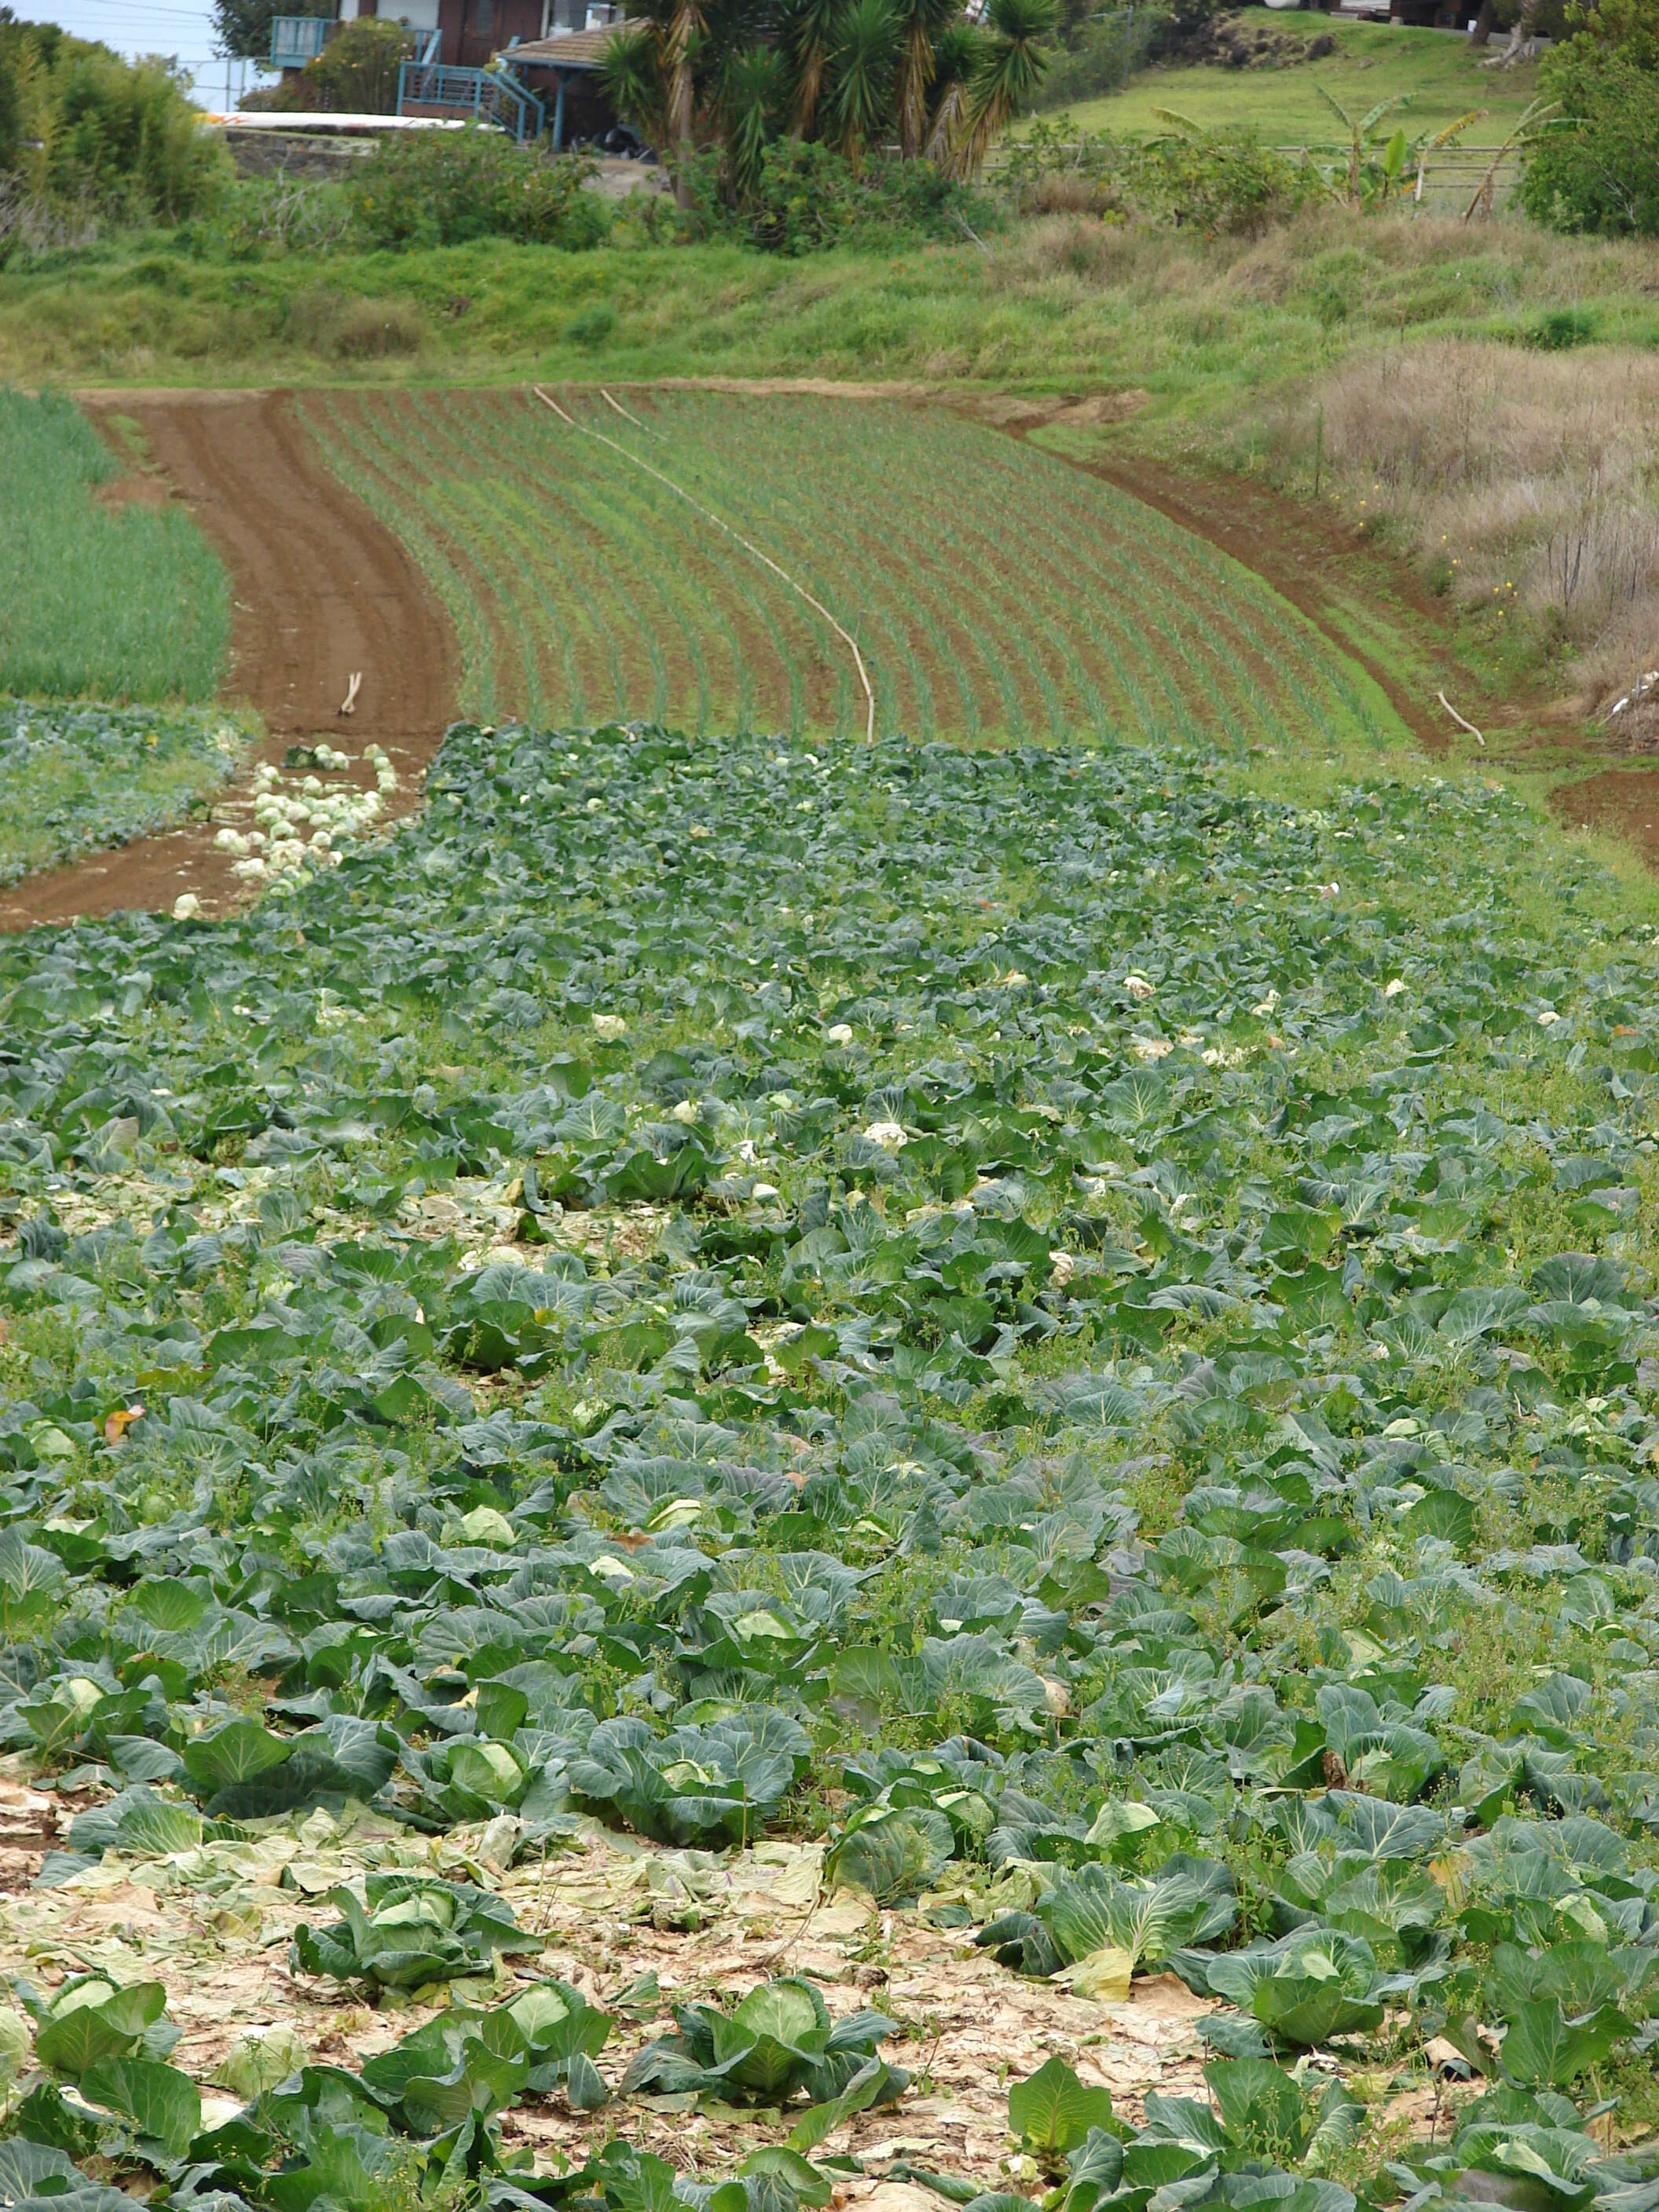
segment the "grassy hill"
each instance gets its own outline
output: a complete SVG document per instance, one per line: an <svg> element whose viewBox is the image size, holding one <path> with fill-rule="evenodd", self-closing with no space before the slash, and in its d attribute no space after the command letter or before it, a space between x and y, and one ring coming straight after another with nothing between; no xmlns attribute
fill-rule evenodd
<svg viewBox="0 0 1659 2212"><path fill-rule="evenodd" d="M1170 106L1214 131L1253 130L1266 143L1285 145L1330 142L1341 128L1320 96L1321 88L1354 113L1397 94L1409 97L1409 128L1438 130L1473 107L1486 108L1488 115L1469 134L1476 143L1498 143L1535 93L1535 68L1489 69L1462 36L1395 25L1346 22L1312 12L1279 14L1262 8L1243 9L1238 20L1248 27L1264 26L1310 43L1324 33L1336 40L1336 51L1316 60L1279 67L1232 68L1212 64L1146 70L1133 76L1124 92L1070 107L1076 122L1089 130L1148 134L1160 128L1155 110Z"/></svg>

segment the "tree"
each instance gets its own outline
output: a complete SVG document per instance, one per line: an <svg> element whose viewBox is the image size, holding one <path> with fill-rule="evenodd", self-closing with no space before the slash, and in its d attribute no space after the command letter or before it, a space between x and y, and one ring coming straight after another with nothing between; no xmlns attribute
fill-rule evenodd
<svg viewBox="0 0 1659 2212"><path fill-rule="evenodd" d="M306 64L301 76L308 99L321 109L342 112L395 113L400 64L415 52L415 39L406 28L392 19L362 16L343 26L319 54Z"/></svg>
<svg viewBox="0 0 1659 2212"><path fill-rule="evenodd" d="M900 39L900 24L891 0L850 0L838 16L824 106L828 137L857 169L870 143L876 138L892 108L895 70Z"/></svg>
<svg viewBox="0 0 1659 2212"><path fill-rule="evenodd" d="M0 7L0 173L13 170L21 152L24 137L23 78L33 67L30 44L9 7Z"/></svg>
<svg viewBox="0 0 1659 2212"><path fill-rule="evenodd" d="M617 112L674 161L682 205L690 198L690 155L700 146L718 149L727 192L746 205L768 147L787 130L801 142L834 147L856 168L893 137L905 159L924 157L955 177L975 173L995 137L1032 100L1047 64L1044 43L1054 27L1056 0L991 0L983 27L968 22L957 0L631 0L632 22L610 46L604 68L605 89Z"/></svg>
<svg viewBox="0 0 1659 2212"><path fill-rule="evenodd" d="M1541 69L1538 123L1522 144L1522 204L1534 219L1562 230L1659 237L1659 0L1595 0L1568 8L1571 36L1547 57Z"/></svg>
<svg viewBox="0 0 1659 2212"><path fill-rule="evenodd" d="M268 64L270 48L272 19L276 14L330 16L333 12L328 0L213 0L212 15L217 46L222 55Z"/></svg>
<svg viewBox="0 0 1659 2212"><path fill-rule="evenodd" d="M1030 106L1043 76L1047 57L1043 42L1053 32L1056 12L1055 0L988 0L988 32L975 52L969 87L965 128L951 150L949 163L960 175L976 173L992 141L1004 131L1018 112Z"/></svg>
<svg viewBox="0 0 1659 2212"><path fill-rule="evenodd" d="M155 219L173 222L207 205L229 171L228 156L198 128L186 76L172 64L155 58L129 64L104 44L76 39L52 25L20 23L6 11L0 20L0 169L19 178L23 191L101 220Z"/></svg>
<svg viewBox="0 0 1659 2212"><path fill-rule="evenodd" d="M1526 149L1520 193L1522 205L1534 220L1561 231L1659 238L1659 71L1642 68L1620 46L1575 40L1547 60L1541 80L1561 107L1561 129L1540 136Z"/></svg>
<svg viewBox="0 0 1659 2212"><path fill-rule="evenodd" d="M908 159L920 154L927 126L930 89L933 79L935 43L961 11L956 0L896 0L900 45L896 104L901 150Z"/></svg>

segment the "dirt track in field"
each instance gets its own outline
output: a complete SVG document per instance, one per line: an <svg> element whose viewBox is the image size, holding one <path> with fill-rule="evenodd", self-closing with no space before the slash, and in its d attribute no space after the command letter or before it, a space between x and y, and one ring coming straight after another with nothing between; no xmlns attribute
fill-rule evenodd
<svg viewBox="0 0 1659 2212"><path fill-rule="evenodd" d="M229 570L234 607L231 660L222 697L260 714L270 735L262 757L279 762L291 745L322 736L355 757L376 740L390 755L402 779L387 813L407 811L419 801L423 773L453 712L459 663L448 618L404 550L329 471L305 434L288 393L112 394L86 404L133 416L142 427L149 457L146 496L177 497L193 513ZM182 891L195 891L207 913L221 913L246 896L205 820L153 835L25 879L0 894L0 931L133 908L169 909ZM354 671L362 677L353 715L338 714ZM353 780L372 787L374 774L357 763Z"/></svg>

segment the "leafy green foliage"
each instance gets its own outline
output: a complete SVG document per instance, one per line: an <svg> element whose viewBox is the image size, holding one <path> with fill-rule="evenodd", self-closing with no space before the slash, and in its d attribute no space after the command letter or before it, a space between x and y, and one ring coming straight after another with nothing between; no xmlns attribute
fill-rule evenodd
<svg viewBox="0 0 1659 2212"><path fill-rule="evenodd" d="M1116 2132L1109 2090L1084 2086L1073 2069L1056 2053L1030 2076L1012 2087L1009 2095L1009 2128L1035 2151L1050 2159L1070 2153L1085 2142L1092 2130Z"/></svg>
<svg viewBox="0 0 1659 2212"><path fill-rule="evenodd" d="M577 251L599 244L609 225L605 203L583 188L586 170L574 160L549 161L532 148L520 148L498 130L482 126L455 132L410 132L386 137L350 178L349 196L356 229L373 247L395 249L437 245L452 246L493 235ZM364 30L393 27L364 22ZM331 55L343 40L337 40L325 52Z"/></svg>
<svg viewBox="0 0 1659 2212"><path fill-rule="evenodd" d="M717 148L719 183L729 197L744 205L763 172L765 155L791 131L799 141L835 148L855 170L891 138L907 161L925 152L931 162L960 178L978 170L990 143L1032 99L1048 64L1045 42L1055 25L1055 0L989 0L980 23L968 22L939 0L778 0L768 6L705 5L692 20L675 0L648 0L606 52L603 86L613 106L675 163L684 204L696 142Z"/></svg>
<svg viewBox="0 0 1659 2212"><path fill-rule="evenodd" d="M222 715L150 712L0 701L0 886L88 850L109 847L183 818L192 806L210 799L236 764L239 732Z"/></svg>
<svg viewBox="0 0 1659 2212"><path fill-rule="evenodd" d="M184 1850L228 1823L352 1801L430 1829L488 1820L530 1850L592 1814L702 1849L817 1820L831 1875L982 1932L1013 1966L1102 1989L1159 1968L1213 1996L1214 2106L1149 2106L1142 2140L1031 2119L1044 2154L1079 2161L1073 2187L1243 2203L1273 2162L1306 2212L1340 2212L1349 2112L1274 2064L1310 2050L1406 2054L1441 2033L1529 2112L1640 2057L1652 2025L1656 1905L1655 1308L1644 1224L1658 1061L1650 932L1607 907L1589 863L1551 853L1513 800L1479 782L1357 781L1318 810L1253 796L1228 762L1173 747L984 750L464 726L451 733L418 823L312 886L210 931L133 917L0 951L3 1184L0 1736L52 1767L97 1761L125 1786L71 1829L68 1861ZM296 1966L373 1993L461 1982L463 2005L374 2085L314 2067L261 2091L259 2128L310 2157L343 2203L450 2135L483 2161L491 2115L545 2063L578 2107L598 2100L592 2029L471 2012L527 1936L484 1891L379 1873L295 1941ZM798 2106L795 2160L889 2082L878 2020L831 2024L815 1990L793 1982L680 2015L633 2086ZM40 2024L45 2069L167 2060L103 1988ZM94 2107L167 2142L166 2082L131 2074ZM106 1194L144 1176L137 1231Z"/></svg>
<svg viewBox="0 0 1659 2212"><path fill-rule="evenodd" d="M1551 99L1559 102L1564 126L1542 137L1528 150L1519 191L1521 202L1533 219L1558 230L1647 237L1659 236L1659 67L1642 62L1626 46L1576 39L1547 58L1541 77Z"/></svg>
<svg viewBox="0 0 1659 2212"><path fill-rule="evenodd" d="M706 233L743 237L768 250L792 257L848 246L890 245L900 239L960 241L966 226L976 234L995 226L995 204L926 161L903 161L875 155L855 168L844 155L819 141L783 137L767 143L746 175L744 189L734 204L722 190L718 156L697 158L687 165L695 222Z"/></svg>
<svg viewBox="0 0 1659 2212"><path fill-rule="evenodd" d="M998 173L998 183L1018 210L1040 210L1058 184L1070 206L1085 199L1097 213L1199 230L1206 235L1254 235L1281 221L1320 193L1316 177L1246 134L1212 134L1193 126L1170 127L1147 141L1081 130L1067 113L1039 119L1010 147ZM1170 114L1167 125L1181 126L1182 118Z"/></svg>
<svg viewBox="0 0 1659 2212"><path fill-rule="evenodd" d="M209 207L228 180L232 167L226 152L198 127L187 80L158 58L129 64L106 45L69 36L54 24L16 21L9 9L0 32L0 176L82 216L112 222L176 222ZM9 225L0 230L0 264L3 264L20 234ZM10 478L10 463L0 469L0 482Z"/></svg>
<svg viewBox="0 0 1659 2212"><path fill-rule="evenodd" d="M165 1988L160 1982L146 1982L118 1986L97 1975L70 1976L47 2005L22 1991L38 2022L34 2054L41 2065L75 2080L104 2062L128 2059L143 2051L158 2057L165 2053L177 2033L164 2022Z"/></svg>
<svg viewBox="0 0 1659 2212"><path fill-rule="evenodd" d="M803 2092L820 2111L803 2140L825 2132L847 2113L897 2099L910 2077L878 2057L877 2046L894 2030L893 2021L866 2009L833 2021L815 1985L802 1978L787 1978L757 1985L727 2013L708 2004L675 2008L678 2033L647 2045L630 2063L620 2094L714 2092L727 2102L743 2099L780 2106Z"/></svg>
<svg viewBox="0 0 1659 2212"><path fill-rule="evenodd" d="M340 24L321 51L307 61L292 88L283 88L301 108L362 113L396 113L400 64L414 56L417 42L409 31L392 19L362 17Z"/></svg>
<svg viewBox="0 0 1659 2212"><path fill-rule="evenodd" d="M569 1786L578 1797L614 1810L638 1832L678 1844L708 1840L737 1845L754 1841L806 1764L810 1741L798 1723L770 1708L746 1706L738 1713L702 1726L684 1726L659 1739L640 1721L611 1720L593 1730L584 1755L568 1766Z"/></svg>
<svg viewBox="0 0 1659 2212"><path fill-rule="evenodd" d="M511 1907L489 1893L469 1885L400 1875L370 1875L366 1881L366 1903L343 1887L331 1893L330 1900L345 1917L331 1926L314 1929L303 1924L295 1931L292 1961L303 1972L364 1984L372 1990L414 1989L453 1978L487 1973L496 1954L534 1950L540 1941L518 1929Z"/></svg>

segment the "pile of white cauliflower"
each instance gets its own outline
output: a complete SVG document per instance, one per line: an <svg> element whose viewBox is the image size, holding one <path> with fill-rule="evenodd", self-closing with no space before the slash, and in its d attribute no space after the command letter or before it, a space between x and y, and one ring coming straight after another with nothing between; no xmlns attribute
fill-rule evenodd
<svg viewBox="0 0 1659 2212"><path fill-rule="evenodd" d="M227 826L216 832L215 845L234 855L233 873L249 881L296 880L304 870L338 865L345 848L374 827L382 813L386 795L398 788L398 775L383 748L372 743L364 748L363 758L374 768L377 788L365 792L350 784L327 786L314 771L285 785L280 770L267 763L258 765L253 777L253 828L244 832ZM350 757L323 741L312 752L318 765L335 775L351 766Z"/></svg>

